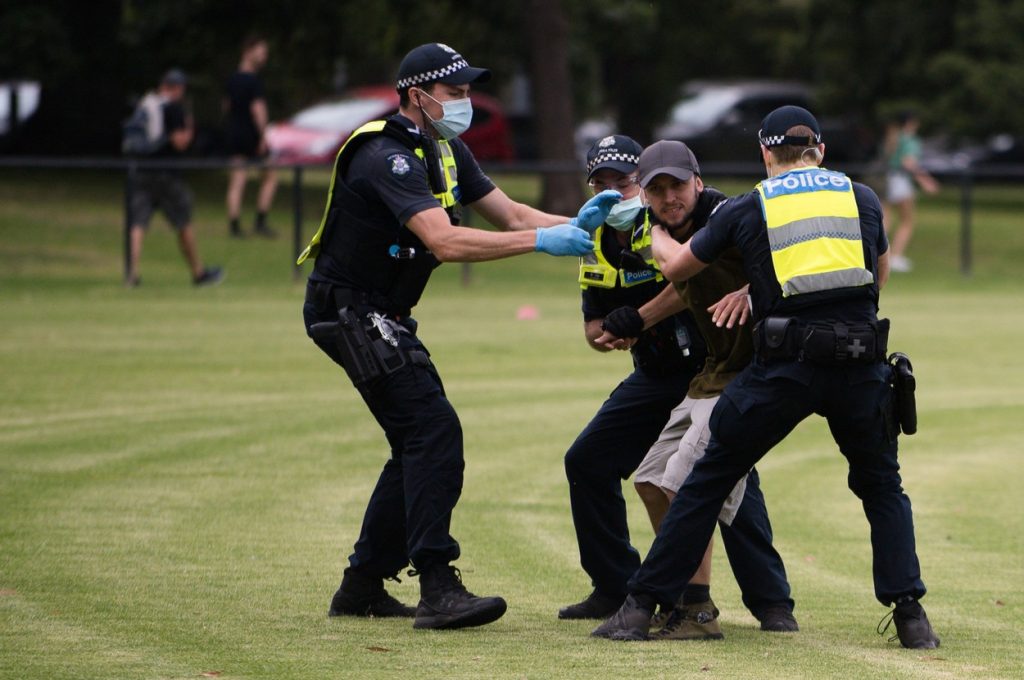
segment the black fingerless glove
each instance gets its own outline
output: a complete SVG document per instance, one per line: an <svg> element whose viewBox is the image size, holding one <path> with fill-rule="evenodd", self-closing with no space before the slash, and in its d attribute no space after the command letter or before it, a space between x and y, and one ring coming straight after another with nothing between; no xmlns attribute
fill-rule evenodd
<svg viewBox="0 0 1024 680"><path fill-rule="evenodd" d="M611 333L619 338L636 338L640 336L644 327L644 322L638 310L628 306L623 306L612 311L605 317L602 323L602 329Z"/></svg>

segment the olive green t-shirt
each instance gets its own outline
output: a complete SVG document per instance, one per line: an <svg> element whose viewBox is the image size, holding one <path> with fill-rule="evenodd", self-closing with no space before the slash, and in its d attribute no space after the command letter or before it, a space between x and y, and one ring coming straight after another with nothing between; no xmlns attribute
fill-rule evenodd
<svg viewBox="0 0 1024 680"><path fill-rule="evenodd" d="M753 356L753 345L750 324L738 325L731 329L716 326L707 308L729 293L739 289L748 283L743 271L742 260L738 250L732 247L698 274L684 282L674 284L680 295L687 304L706 342L708 355L703 370L694 377L689 386L688 396L692 398L708 398L719 395L734 377L749 364Z"/></svg>

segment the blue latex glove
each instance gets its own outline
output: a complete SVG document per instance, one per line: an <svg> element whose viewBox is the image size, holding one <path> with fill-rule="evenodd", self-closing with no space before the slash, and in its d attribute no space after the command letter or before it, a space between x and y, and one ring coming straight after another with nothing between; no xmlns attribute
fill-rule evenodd
<svg viewBox="0 0 1024 680"><path fill-rule="evenodd" d="M537 228L536 233L535 251L557 256L581 256L594 251L594 243L587 232L570 224L564 224L546 228Z"/></svg>
<svg viewBox="0 0 1024 680"><path fill-rule="evenodd" d="M613 206L622 199L622 194L614 190L604 190L591 198L580 208L578 215L569 222L570 225L581 228L592 234L597 228L603 224Z"/></svg>

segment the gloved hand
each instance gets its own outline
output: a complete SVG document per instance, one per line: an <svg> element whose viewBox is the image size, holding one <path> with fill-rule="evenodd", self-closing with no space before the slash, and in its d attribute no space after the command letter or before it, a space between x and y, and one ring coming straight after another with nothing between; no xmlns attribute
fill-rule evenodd
<svg viewBox="0 0 1024 680"><path fill-rule="evenodd" d="M628 306L622 306L609 313L602 322L602 329L620 338L638 338L643 331L644 322L638 310Z"/></svg>
<svg viewBox="0 0 1024 680"><path fill-rule="evenodd" d="M570 224L563 224L546 228L537 228L536 233L535 251L557 256L564 256L568 255L581 256L594 251L594 243L587 232Z"/></svg>
<svg viewBox="0 0 1024 680"><path fill-rule="evenodd" d="M597 228L603 224L613 206L622 199L622 194L614 190L604 190L594 196L581 206L577 216L571 220L569 224L583 229L592 234Z"/></svg>

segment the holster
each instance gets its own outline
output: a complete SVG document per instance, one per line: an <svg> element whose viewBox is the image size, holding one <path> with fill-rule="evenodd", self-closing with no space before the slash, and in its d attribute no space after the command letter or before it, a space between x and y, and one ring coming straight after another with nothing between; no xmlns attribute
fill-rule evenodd
<svg viewBox="0 0 1024 680"><path fill-rule="evenodd" d="M904 434L911 435L917 432L917 417L915 391L916 387L916 381L910 360L904 353L895 352L887 358L891 369L892 402L893 418Z"/></svg>
<svg viewBox="0 0 1024 680"><path fill-rule="evenodd" d="M343 307L338 310L338 321L315 323L310 328L310 335L317 341L334 343L338 350L342 364L354 385L359 386L383 375L391 374L406 365L410 353L401 348L398 336L400 332L407 332L396 323L377 313L368 314L364 322L352 307Z"/></svg>

